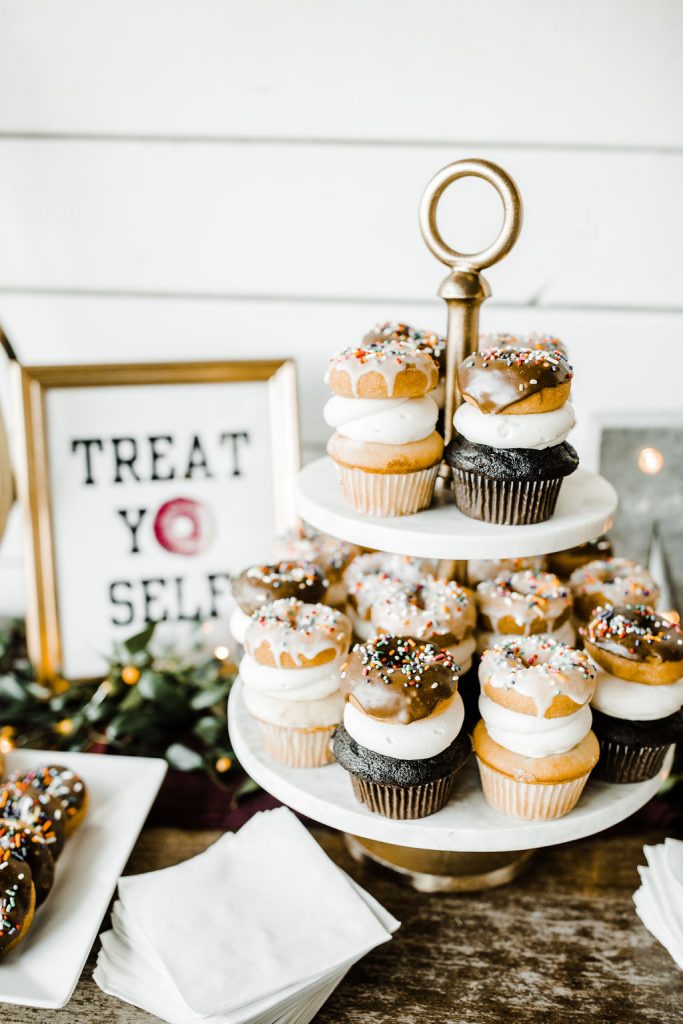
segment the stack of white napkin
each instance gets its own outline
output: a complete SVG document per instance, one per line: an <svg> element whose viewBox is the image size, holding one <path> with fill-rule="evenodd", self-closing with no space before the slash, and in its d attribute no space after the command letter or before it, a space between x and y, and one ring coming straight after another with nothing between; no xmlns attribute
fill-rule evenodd
<svg viewBox="0 0 683 1024"><path fill-rule="evenodd" d="M400 924L330 860L292 813L282 808L257 814L237 833L228 833L201 855L166 870L121 878L112 915L112 930L105 933L93 978L104 991L144 1009L173 1024L195 1024L200 1021L240 1024L308 1023L354 963L373 948L389 939Z"/></svg>
<svg viewBox="0 0 683 1024"><path fill-rule="evenodd" d="M667 838L663 844L643 847L648 866L638 868L642 884L633 897L637 913L644 925L659 942L667 949L679 968L683 970L683 841Z"/></svg>

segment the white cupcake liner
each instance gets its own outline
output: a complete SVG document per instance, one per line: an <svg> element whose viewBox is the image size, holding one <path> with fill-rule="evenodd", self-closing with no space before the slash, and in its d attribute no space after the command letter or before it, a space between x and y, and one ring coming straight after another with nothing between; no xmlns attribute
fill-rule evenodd
<svg viewBox="0 0 683 1024"><path fill-rule="evenodd" d="M272 759L289 767L300 768L310 768L321 767L334 761L331 745L332 737L337 726L319 727L312 729L297 728L277 725L256 718L266 751Z"/></svg>
<svg viewBox="0 0 683 1024"><path fill-rule="evenodd" d="M549 820L561 817L571 811L576 804L584 788L590 772L578 778L555 784L529 783L518 781L491 768L477 758L484 795L488 803L496 810L509 816L529 820Z"/></svg>
<svg viewBox="0 0 683 1024"><path fill-rule="evenodd" d="M371 473L359 468L351 468L337 464L343 497L348 504L357 512L374 516L387 517L413 514L430 505L439 465L401 474Z"/></svg>

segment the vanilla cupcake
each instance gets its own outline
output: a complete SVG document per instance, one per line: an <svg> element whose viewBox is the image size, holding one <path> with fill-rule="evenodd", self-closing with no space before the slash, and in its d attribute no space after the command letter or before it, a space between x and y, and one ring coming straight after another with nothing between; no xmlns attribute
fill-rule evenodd
<svg viewBox="0 0 683 1024"><path fill-rule="evenodd" d="M641 604L653 606L659 601L660 591L649 571L633 560L617 557L610 557L592 561L577 569L570 576L569 585L573 594L573 609L574 617L579 626L584 625L589 621L598 607Z"/></svg>
<svg viewBox="0 0 683 1024"><path fill-rule="evenodd" d="M563 643L532 635L505 642L485 652L481 661L479 672L481 686L480 711L482 718L474 730L473 741L485 797L489 804L503 814L526 819L555 819L573 810L599 757L598 741L591 730L592 718L589 702L594 690L595 670L587 656Z"/></svg>
<svg viewBox="0 0 683 1024"><path fill-rule="evenodd" d="M598 610L587 626L584 635L585 647L596 666L597 673L595 691L592 698L594 729L600 743L601 755L596 776L608 782L617 783L641 782L656 776L661 769L667 752L672 744L683 741L683 634L679 624L643 605L610 607Z"/></svg>
<svg viewBox="0 0 683 1024"><path fill-rule="evenodd" d="M321 568L310 562L286 560L271 564L262 564L250 566L231 578L231 591L236 605L231 616L229 626L231 634L236 641L243 645L247 631L253 620L253 616L261 607L276 600L293 597L309 603L315 603L321 600L327 589L328 583Z"/></svg>
<svg viewBox="0 0 683 1024"><path fill-rule="evenodd" d="M343 573L353 559L361 553L361 549L356 545L315 530L306 524L297 529L289 531L276 539L272 555L276 561L295 561L299 563L315 564L321 569L327 581L327 588L321 601L333 607L343 607L347 594L343 579Z"/></svg>
<svg viewBox="0 0 683 1024"><path fill-rule="evenodd" d="M563 478L578 468L578 456L565 439L576 422L569 398L573 371L560 350L492 347L473 354L461 363L457 372L458 386L464 400L455 413L453 421L455 432L444 456L452 469L456 505L466 515L486 522L517 525L537 523L548 519L554 512Z"/></svg>
<svg viewBox="0 0 683 1024"><path fill-rule="evenodd" d="M325 421L336 430L326 448L337 466L344 498L355 511L376 516L394 516L412 514L429 505L443 451L443 440L435 430L439 409L429 394L438 384L438 367L428 352L398 342L345 349L331 358L326 380L334 394L324 409Z"/></svg>
<svg viewBox="0 0 683 1024"><path fill-rule="evenodd" d="M345 699L344 721L333 737L336 760L349 772L355 796L370 810L389 818L410 819L423 817L436 812L448 801L456 774L464 764L471 750L470 740L463 728L464 710L457 688L458 677L454 662L449 654L434 645L409 638L383 636L368 644L355 646L342 672Z"/></svg>
<svg viewBox="0 0 683 1024"><path fill-rule="evenodd" d="M372 622L372 609L391 585L396 583L408 585L417 584L422 577L436 568L436 564L427 560L380 552L372 552L355 557L343 573L343 580L347 593L347 602L345 611L352 624L354 633L360 640L367 641L375 636L376 632Z"/></svg>
<svg viewBox="0 0 683 1024"><path fill-rule="evenodd" d="M553 573L524 570L516 572L500 574L496 579L482 581L476 588L476 598L479 615L478 620L478 642L480 652L513 636L544 635L571 644L574 640L574 630L570 621L572 605L571 592Z"/></svg>
<svg viewBox="0 0 683 1024"><path fill-rule="evenodd" d="M413 584L391 579L371 606L371 621L376 635L386 634L403 637L413 637L421 641L429 641L450 654L456 664L459 677L470 670L476 645L473 633L476 620L476 610L472 592L454 581L445 581L430 575L426 575Z"/></svg>
<svg viewBox="0 0 683 1024"><path fill-rule="evenodd" d="M351 628L349 620L340 612L320 604L307 604L290 597L263 606L252 622L245 636L245 654L239 666L246 708L258 723L266 750L273 759L291 767L319 767L333 761L330 745L333 732L342 719L343 699L340 690L340 672L350 644Z"/></svg>

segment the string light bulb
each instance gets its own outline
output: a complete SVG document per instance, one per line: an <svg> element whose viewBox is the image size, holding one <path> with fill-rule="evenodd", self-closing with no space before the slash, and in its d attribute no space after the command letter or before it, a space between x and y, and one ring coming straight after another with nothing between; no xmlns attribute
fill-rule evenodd
<svg viewBox="0 0 683 1024"><path fill-rule="evenodd" d="M230 655L230 652L228 647L224 645L219 645L214 648L214 657L219 661L223 661L227 660Z"/></svg>
<svg viewBox="0 0 683 1024"><path fill-rule="evenodd" d="M11 726L5 726L0 731L0 753L8 753L13 750L15 745L13 740L15 733L15 729Z"/></svg>
<svg viewBox="0 0 683 1024"><path fill-rule="evenodd" d="M230 770L232 766L232 759L226 756L221 756L216 760L215 765L215 770L219 773L224 773Z"/></svg>
<svg viewBox="0 0 683 1024"><path fill-rule="evenodd" d="M664 465L664 456L657 448L651 447L644 447L639 453L637 460L638 468L644 473L648 475L654 475L660 472Z"/></svg>
<svg viewBox="0 0 683 1024"><path fill-rule="evenodd" d="M68 736L73 732L74 726L73 720L70 718L65 718L56 723L54 728L57 733L64 736Z"/></svg>
<svg viewBox="0 0 683 1024"><path fill-rule="evenodd" d="M132 665L125 665L121 672L121 677L124 683L131 686L136 684L139 681L141 673L137 667Z"/></svg>

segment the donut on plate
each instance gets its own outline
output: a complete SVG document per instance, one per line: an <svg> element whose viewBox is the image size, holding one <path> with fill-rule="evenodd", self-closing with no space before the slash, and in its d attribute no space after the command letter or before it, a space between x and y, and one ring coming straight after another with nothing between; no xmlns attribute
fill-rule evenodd
<svg viewBox="0 0 683 1024"><path fill-rule="evenodd" d="M0 863L14 858L26 863L30 870L35 889L36 907L43 903L52 889L55 874L54 859L42 835L35 829L17 820L0 818Z"/></svg>
<svg viewBox="0 0 683 1024"><path fill-rule="evenodd" d="M65 815L61 804L49 794L39 792L22 781L15 780L0 783L0 818L7 818L17 820L34 828L43 838L55 860L61 855L66 836Z"/></svg>
<svg viewBox="0 0 683 1024"><path fill-rule="evenodd" d="M14 858L0 861L0 956L7 954L24 939L32 924L36 905L36 894L29 865L24 861Z"/></svg>
<svg viewBox="0 0 683 1024"><path fill-rule="evenodd" d="M76 772L62 765L49 764L12 777L14 780L23 782L37 792L46 794L56 800L63 810L66 835L72 834L79 826L86 816L89 800L87 788L83 780Z"/></svg>

